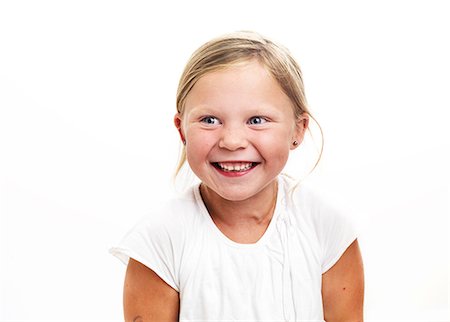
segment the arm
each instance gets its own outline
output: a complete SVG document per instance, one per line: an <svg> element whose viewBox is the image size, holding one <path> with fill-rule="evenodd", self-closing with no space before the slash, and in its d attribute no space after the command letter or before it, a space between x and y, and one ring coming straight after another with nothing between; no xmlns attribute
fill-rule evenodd
<svg viewBox="0 0 450 322"><path fill-rule="evenodd" d="M129 322L156 321L178 321L179 309L179 293L162 280L159 276L146 266L130 258L127 269L124 288L124 311L125 321Z"/></svg>
<svg viewBox="0 0 450 322"><path fill-rule="evenodd" d="M335 265L322 275L322 292L324 311L324 317L327 322L358 322L363 321L364 282L363 264L357 239L347 249Z"/></svg>

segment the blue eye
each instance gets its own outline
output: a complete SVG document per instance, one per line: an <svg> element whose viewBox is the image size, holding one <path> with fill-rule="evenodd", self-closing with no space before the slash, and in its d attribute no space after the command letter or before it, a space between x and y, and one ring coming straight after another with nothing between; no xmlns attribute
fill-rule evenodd
<svg viewBox="0 0 450 322"><path fill-rule="evenodd" d="M264 118L260 116L256 116L251 118L250 118L248 122L251 125L256 125L263 124L268 121Z"/></svg>
<svg viewBox="0 0 450 322"><path fill-rule="evenodd" d="M210 116L208 116L203 118L199 121L208 125L216 125L220 123L218 119L216 117Z"/></svg>

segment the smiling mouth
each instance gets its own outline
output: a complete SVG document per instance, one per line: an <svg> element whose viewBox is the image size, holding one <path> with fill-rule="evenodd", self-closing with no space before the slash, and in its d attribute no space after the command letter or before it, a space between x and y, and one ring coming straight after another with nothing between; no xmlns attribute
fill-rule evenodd
<svg viewBox="0 0 450 322"><path fill-rule="evenodd" d="M226 172L243 172L248 170L258 165L260 163L256 162L225 162L227 163L221 162L213 162L212 165L218 169L223 171Z"/></svg>

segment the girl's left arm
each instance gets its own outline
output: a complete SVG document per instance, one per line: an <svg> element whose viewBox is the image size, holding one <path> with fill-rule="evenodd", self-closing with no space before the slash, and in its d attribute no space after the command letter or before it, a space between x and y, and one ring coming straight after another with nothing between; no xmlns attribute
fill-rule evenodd
<svg viewBox="0 0 450 322"><path fill-rule="evenodd" d="M335 265L322 275L322 292L324 312L324 317L327 322L359 322L363 320L364 284L364 276L362 259L357 239L347 249Z"/></svg>

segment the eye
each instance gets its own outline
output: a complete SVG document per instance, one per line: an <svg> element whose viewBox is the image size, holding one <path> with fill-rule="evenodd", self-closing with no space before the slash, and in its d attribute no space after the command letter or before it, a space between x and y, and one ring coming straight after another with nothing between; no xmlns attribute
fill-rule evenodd
<svg viewBox="0 0 450 322"><path fill-rule="evenodd" d="M220 124L219 120L215 117L211 116L207 116L203 118L199 121L208 125L216 125Z"/></svg>
<svg viewBox="0 0 450 322"><path fill-rule="evenodd" d="M263 124L268 121L263 117L259 116L254 116L256 117L251 117L248 122L251 125L256 125Z"/></svg>

